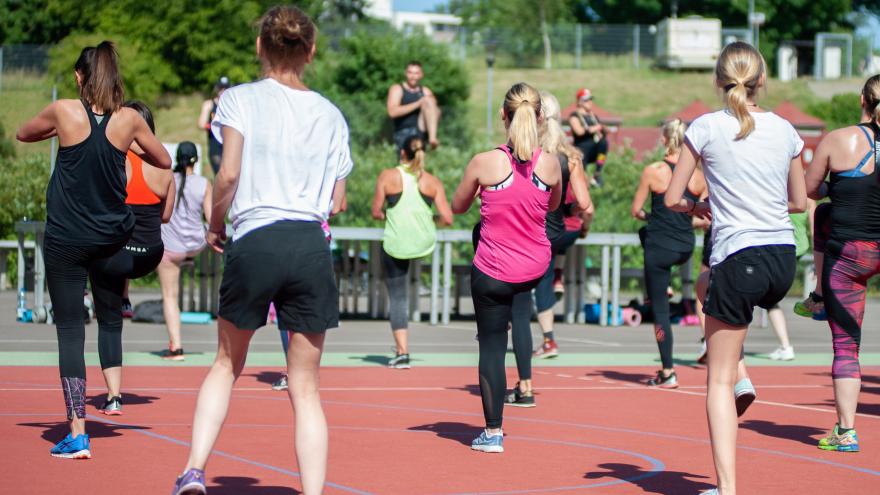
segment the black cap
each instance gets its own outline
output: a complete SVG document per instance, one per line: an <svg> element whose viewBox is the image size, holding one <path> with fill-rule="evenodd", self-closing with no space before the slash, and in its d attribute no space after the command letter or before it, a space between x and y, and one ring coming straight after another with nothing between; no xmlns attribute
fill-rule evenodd
<svg viewBox="0 0 880 495"><path fill-rule="evenodd" d="M184 141L179 143L176 152L176 162L178 167L183 166L193 166L198 160L198 153L196 145L189 141Z"/></svg>

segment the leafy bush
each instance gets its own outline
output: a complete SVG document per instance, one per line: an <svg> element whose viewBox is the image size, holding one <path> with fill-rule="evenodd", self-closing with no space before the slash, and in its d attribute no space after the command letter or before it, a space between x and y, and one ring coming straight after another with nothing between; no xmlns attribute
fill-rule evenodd
<svg viewBox="0 0 880 495"><path fill-rule="evenodd" d="M46 187L48 182L50 165L48 157L44 155L28 155L20 158L5 157L0 159L0 182L16 186L0 188L0 202L3 206L0 210L0 238L9 238L14 235L14 223L24 218L40 220L46 220Z"/></svg>
<svg viewBox="0 0 880 495"><path fill-rule="evenodd" d="M855 93L846 93L833 96L830 100L817 102L809 106L807 110L809 113L823 119L830 130L848 126L858 123L861 116L861 111L860 96Z"/></svg>

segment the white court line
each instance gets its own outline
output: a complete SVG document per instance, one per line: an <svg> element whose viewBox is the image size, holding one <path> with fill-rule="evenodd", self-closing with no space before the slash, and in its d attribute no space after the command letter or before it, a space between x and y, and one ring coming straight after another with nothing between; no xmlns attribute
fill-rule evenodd
<svg viewBox="0 0 880 495"><path fill-rule="evenodd" d="M555 340L562 342L569 342L586 344L607 347L621 347L623 344L616 342L609 342L586 339L579 338L561 337L557 337ZM642 344L636 344L632 347L637 347L642 346Z"/></svg>

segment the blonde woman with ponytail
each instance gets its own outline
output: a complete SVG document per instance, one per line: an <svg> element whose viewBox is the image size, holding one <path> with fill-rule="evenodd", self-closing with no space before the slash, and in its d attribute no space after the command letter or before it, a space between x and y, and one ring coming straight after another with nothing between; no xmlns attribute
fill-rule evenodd
<svg viewBox="0 0 880 495"><path fill-rule="evenodd" d="M590 221L593 211L593 207L582 163L582 153L569 143L560 123L560 112L558 100L549 92L540 92L543 121L540 135L541 145L544 153L556 155L560 163L561 187L564 195L570 189L574 203L565 204L561 200L559 207L547 213L545 231L551 246L551 260L535 289L535 303L539 324L542 330L543 343L534 354L538 357L551 357L550 351L558 353L553 332L554 315L553 308L557 301L554 292L554 257L563 254L581 236L579 231L565 231L565 217L580 214ZM531 376L532 342L531 326L532 300L530 292L521 292L514 297L512 313L512 339L519 380L506 397L506 404L515 407L535 407Z"/></svg>
<svg viewBox="0 0 880 495"><path fill-rule="evenodd" d="M457 215L467 212L477 195L481 199L479 237L471 271L471 288L477 322L479 349L479 379L486 429L472 443L472 449L484 452L503 452L502 416L506 390L505 363L508 324L511 320L514 296L535 288L551 261L551 245L545 231L545 215L558 207L563 193L559 161L553 154L541 152L540 128L545 117L539 93L526 83L517 83L507 92L501 111L501 117L507 131L508 143L493 150L478 154L468 164L453 199L452 209Z"/></svg>
<svg viewBox="0 0 880 495"><path fill-rule="evenodd" d="M670 317L670 303L667 289L670 284L672 267L686 263L691 258L695 245L692 219L687 213L673 211L665 206L664 198L682 151L687 125L679 119L674 119L661 126L661 142L665 150L662 161L650 164L644 169L631 206L631 216L648 224L639 231L644 253L644 277L647 297L653 314L655 338L660 352L662 367L653 378L648 381L647 385L663 388L678 388L677 376L673 368L673 336ZM701 172L698 168L689 180L685 194L688 199L695 201L705 196L706 184ZM643 207L650 195L651 213L646 212Z"/></svg>
<svg viewBox="0 0 880 495"><path fill-rule="evenodd" d="M829 230L816 225L816 233L824 235L824 257L817 259L817 267L822 267L822 295L832 336L834 358L832 368L832 376L838 420L829 435L818 442L819 449L843 452L856 452L860 450L855 425L861 382L859 357L867 282L880 273L880 184L876 161L880 148L880 74L867 79L861 94L862 118L860 124L833 131L823 138L807 171L806 186L809 197L817 200L828 196L831 200Z"/></svg>
<svg viewBox="0 0 880 495"><path fill-rule="evenodd" d="M807 201L800 155L804 144L790 123L758 106L757 97L766 80L766 65L759 52L747 43L735 42L725 47L718 59L715 72L716 86L723 92L726 109L702 116L694 121L685 133L685 144L663 201L667 208L702 218L711 218L713 247L710 261L711 269L699 277L697 291L704 307L708 358L707 412L718 487L707 494L736 495L736 450L737 418L755 398L754 389L748 379L736 381L742 347L755 306L770 309L784 297L790 288L796 272L795 240L789 212L804 212ZM699 201L684 195L701 159L709 193L708 201Z"/></svg>
<svg viewBox="0 0 880 495"><path fill-rule="evenodd" d="M411 261L432 254L436 244L436 231L431 205L436 206L439 216L439 224L447 226L452 224L453 218L443 185L439 179L425 171L425 140L420 136L411 136L404 141L400 154L400 166L382 171L377 179L371 214L378 220L385 220L382 259L390 305L390 323L396 346L396 355L388 363L389 368L410 369L410 357L407 338L408 304L407 276Z"/></svg>

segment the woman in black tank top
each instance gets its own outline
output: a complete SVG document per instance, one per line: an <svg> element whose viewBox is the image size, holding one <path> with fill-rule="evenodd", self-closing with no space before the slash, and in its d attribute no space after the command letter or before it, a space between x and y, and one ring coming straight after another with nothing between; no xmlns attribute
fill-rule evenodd
<svg viewBox="0 0 880 495"><path fill-rule="evenodd" d="M665 388L678 388L677 377L673 369L673 338L670 316L670 303L667 291L670 283L672 267L686 263L691 257L695 244L692 220L687 213L674 212L664 205L664 196L683 144L686 125L676 118L662 126L662 142L666 150L663 162L654 163L644 169L639 186L634 197L631 210L633 217L648 222L639 232L644 252L644 275L647 296L653 313L655 336L661 356L662 368L647 385ZM696 202L705 192L706 186L702 174L698 169L688 186L685 196ZM650 215L642 208L650 192L651 210Z"/></svg>
<svg viewBox="0 0 880 495"><path fill-rule="evenodd" d="M823 138L807 171L806 184L809 197L817 200L827 196L831 198L830 235L826 242L823 260L817 260L817 267L822 266L822 296L832 336L834 358L832 366L832 376L838 421L829 435L819 441L818 448L825 450L859 452L859 441L854 427L861 383L859 356L867 287L870 280L880 274L880 173L877 169L880 152L880 74L867 80L862 91L862 124L833 131ZM830 174L829 183L823 180Z"/></svg>
<svg viewBox="0 0 880 495"><path fill-rule="evenodd" d="M162 144L153 136L144 120L133 110L121 108L123 100L123 86L118 70L116 53L112 43L104 41L97 46L84 48L75 65L75 74L80 94L80 100L57 100L19 129L17 139L29 143L57 136L60 142L57 162L47 190L47 223L44 250L47 280L59 344L59 368L71 433L50 451L53 456L65 458L87 458L91 456L88 436L85 432L85 383L83 299L89 269L97 260L111 256L128 242L136 221L126 204L125 152L134 141L144 150L144 157L160 168L170 168L171 161Z"/></svg>

